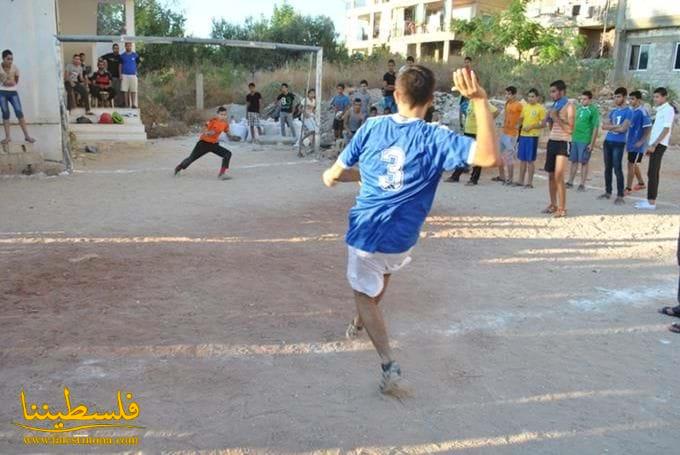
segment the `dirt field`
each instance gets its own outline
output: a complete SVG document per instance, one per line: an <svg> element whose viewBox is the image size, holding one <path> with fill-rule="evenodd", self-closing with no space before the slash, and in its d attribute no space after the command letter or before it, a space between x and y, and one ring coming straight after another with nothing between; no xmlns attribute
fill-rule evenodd
<svg viewBox="0 0 680 455"><path fill-rule="evenodd" d="M664 158L659 210L655 213L636 213L631 198L623 208L594 199L601 191L569 192L569 218L557 220L539 214L547 199L546 179L540 177L534 190L510 189L488 182L493 172L485 170L479 187L442 183L411 265L394 277L383 306L412 397L401 400L384 397L377 391L378 359L367 339L345 342L343 332L355 309L345 277L345 249L342 238L357 186L352 184L324 189L319 176L328 162L294 158L292 150L234 145L233 181L217 181L218 157L205 157L177 179L170 176L173 167L193 145L193 138L158 141L147 151L106 154L85 162L71 177L0 178L0 453L141 453L196 454L289 453L417 454L432 453L524 454L678 454L680 337L665 330L672 320L656 313L658 307L674 304L678 275L675 253L680 207L680 149L670 149ZM11 424L23 421L19 394L23 387L28 401L64 410L63 386L70 387L73 402L104 410L115 409L116 390L132 392L140 409L139 430L85 430L74 435L138 435L138 446L29 446L23 438L31 433ZM603 179L598 167L590 184L599 188Z"/></svg>

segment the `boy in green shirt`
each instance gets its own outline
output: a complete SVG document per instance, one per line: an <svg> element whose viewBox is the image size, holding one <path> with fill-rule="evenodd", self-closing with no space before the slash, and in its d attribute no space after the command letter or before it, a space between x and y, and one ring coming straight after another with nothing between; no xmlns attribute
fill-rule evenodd
<svg viewBox="0 0 680 455"><path fill-rule="evenodd" d="M585 184L587 177L589 160L598 135L599 117L599 112L596 106L592 104L593 93L587 90L581 93L580 100L581 105L577 109L569 157L571 162L570 177L565 187L572 188L578 169L579 163L581 166L581 183L578 187L578 191L585 191Z"/></svg>

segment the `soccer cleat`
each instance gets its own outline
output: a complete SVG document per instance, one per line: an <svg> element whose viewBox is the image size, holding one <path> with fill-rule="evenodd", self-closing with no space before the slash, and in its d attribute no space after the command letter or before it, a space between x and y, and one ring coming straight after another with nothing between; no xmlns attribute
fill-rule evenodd
<svg viewBox="0 0 680 455"><path fill-rule="evenodd" d="M382 369L382 376L379 387L381 393L385 394L390 393L394 391L398 388L402 378L400 366L394 361L392 361L387 364L381 365Z"/></svg>

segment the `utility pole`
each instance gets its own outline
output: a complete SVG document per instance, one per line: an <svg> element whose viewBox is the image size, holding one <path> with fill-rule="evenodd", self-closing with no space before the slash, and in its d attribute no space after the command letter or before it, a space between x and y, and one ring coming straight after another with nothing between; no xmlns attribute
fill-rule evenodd
<svg viewBox="0 0 680 455"><path fill-rule="evenodd" d="M625 39L626 35L626 14L627 0L618 0L615 35L615 50L613 56L615 60L614 80L619 81L623 79L623 75L626 55Z"/></svg>

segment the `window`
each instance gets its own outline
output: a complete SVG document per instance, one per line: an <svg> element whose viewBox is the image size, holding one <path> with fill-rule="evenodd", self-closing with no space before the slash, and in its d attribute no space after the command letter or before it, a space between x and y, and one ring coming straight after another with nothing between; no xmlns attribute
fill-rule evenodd
<svg viewBox="0 0 680 455"><path fill-rule="evenodd" d="M631 47L629 65L629 70L635 71L638 70L646 70L648 66L649 56L649 44L643 44L641 45L632 45Z"/></svg>
<svg viewBox="0 0 680 455"><path fill-rule="evenodd" d="M572 8L572 17L574 17L579 16L581 7L581 5L573 5Z"/></svg>
<svg viewBox="0 0 680 455"><path fill-rule="evenodd" d="M676 42L676 47L674 57L674 64L673 69L675 70L679 70L680 72L680 42L678 42L677 44Z"/></svg>

